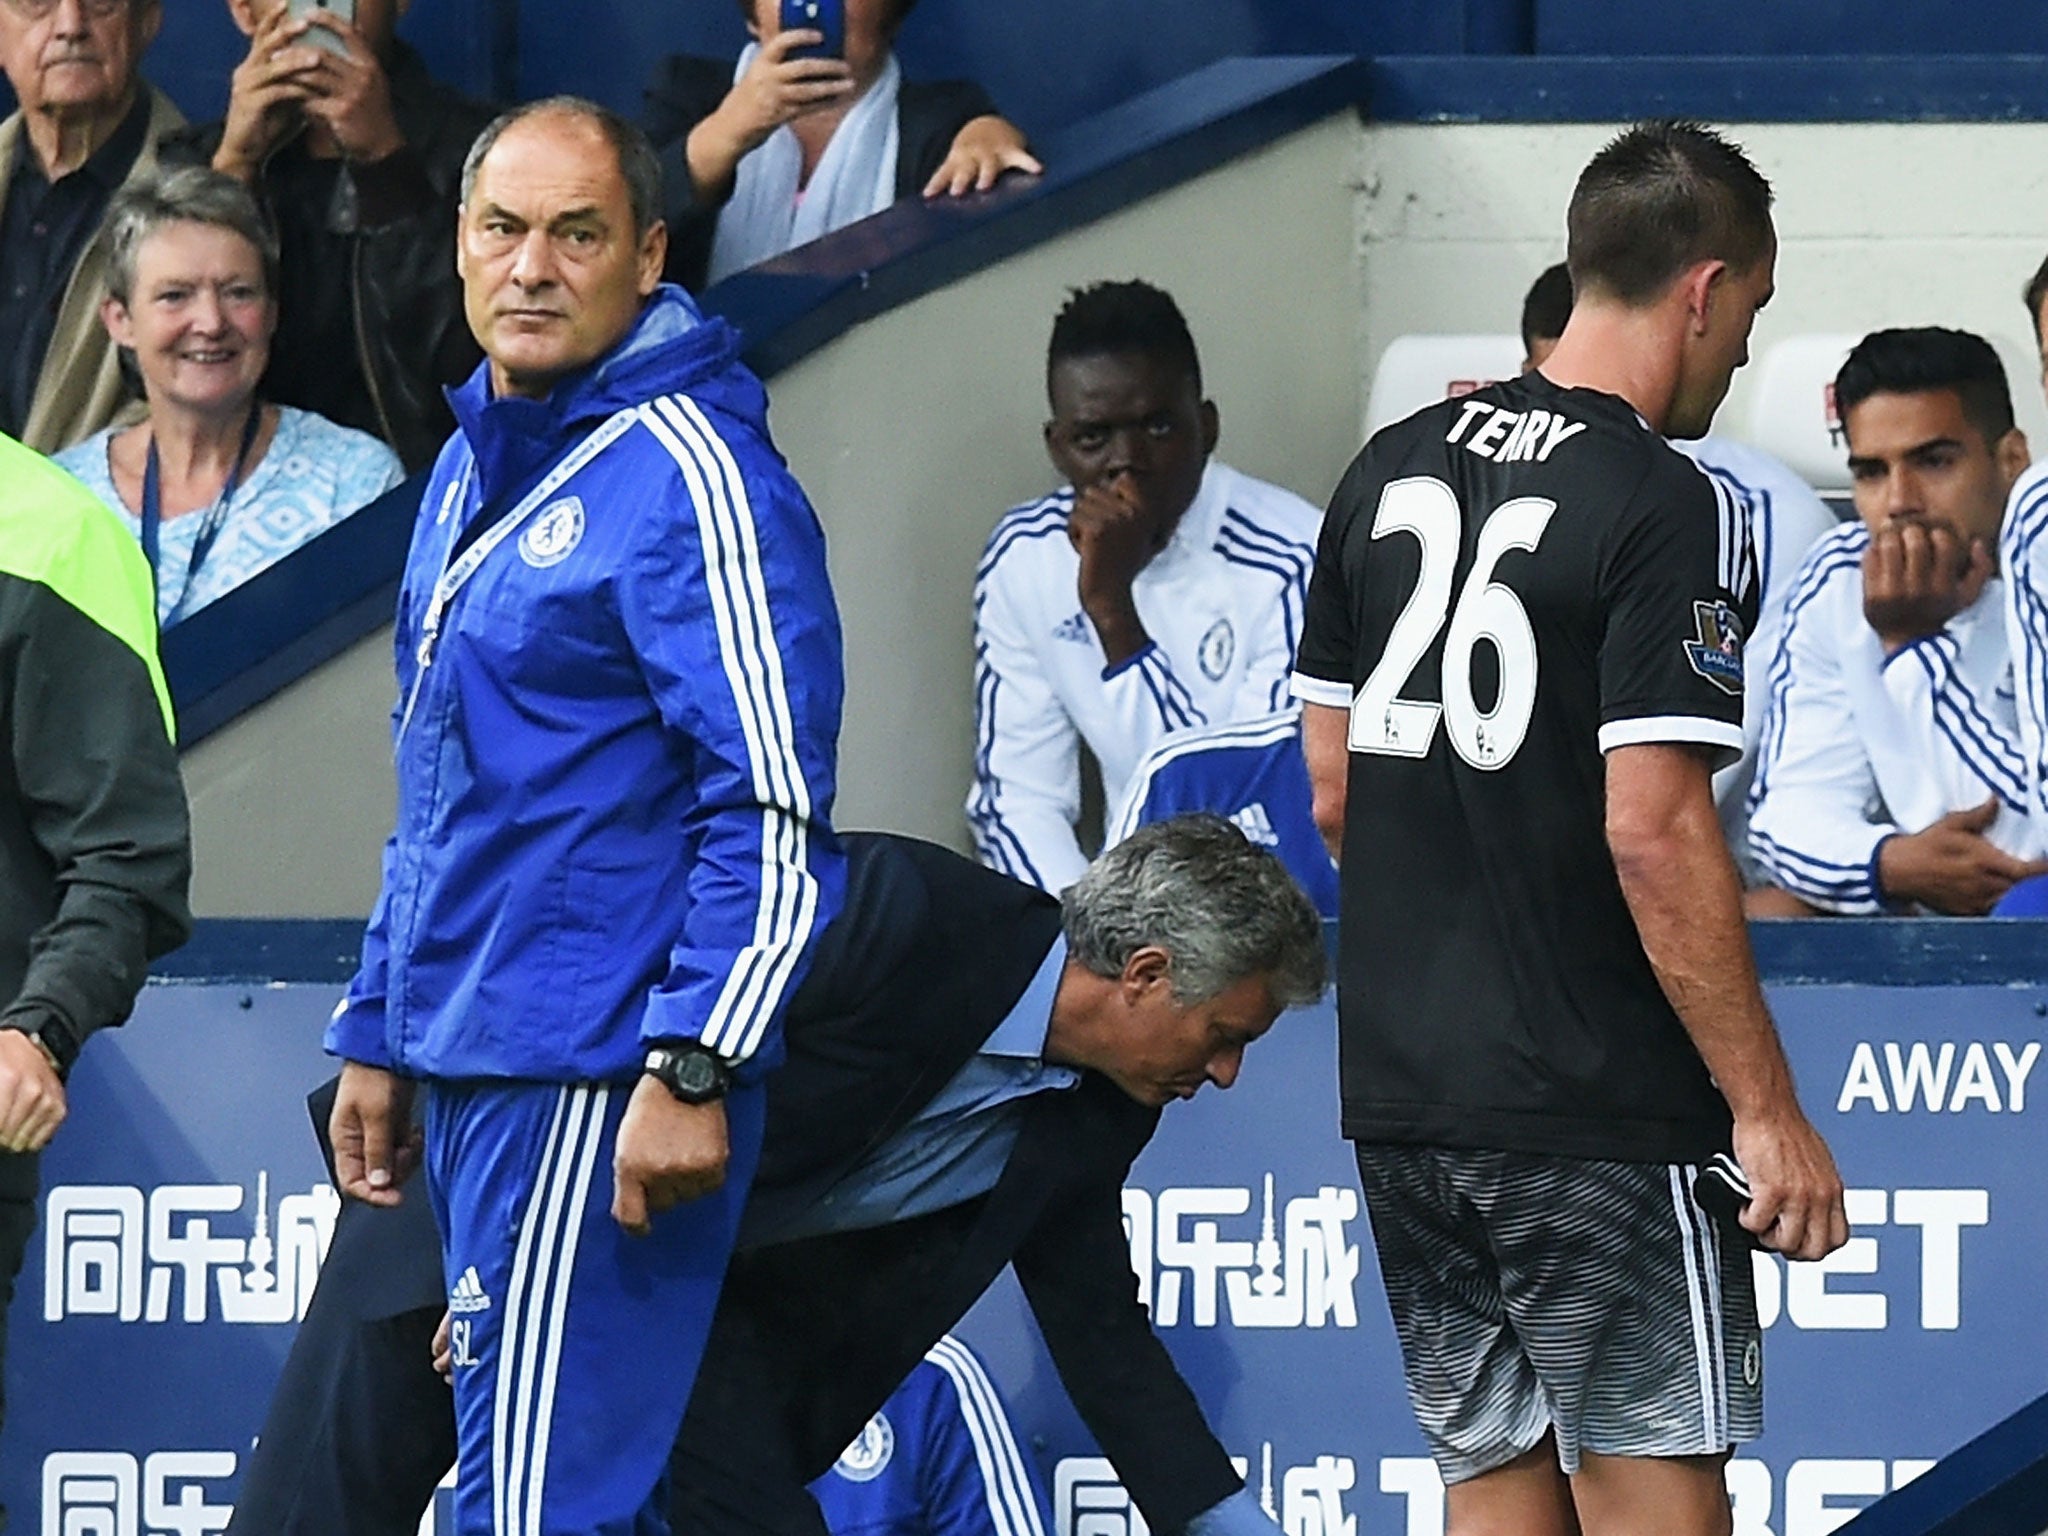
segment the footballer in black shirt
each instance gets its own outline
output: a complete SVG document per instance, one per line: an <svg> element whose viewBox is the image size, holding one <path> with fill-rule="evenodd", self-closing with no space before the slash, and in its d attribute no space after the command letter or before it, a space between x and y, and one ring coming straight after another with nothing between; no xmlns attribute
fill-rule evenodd
<svg viewBox="0 0 2048 1536"><path fill-rule="evenodd" d="M1720 1469L1734 1445L1761 1432L1761 1363L1748 1242L1815 1259L1847 1240L1839 1175L1797 1102L1747 945L1738 880L1715 818L1709 776L1742 747L1742 641L1754 617L1755 569L1743 509L1662 439L1705 432L1771 290L1775 250L1768 185L1736 147L1696 123L1638 124L1607 145L1582 173L1567 220L1576 309L1543 370L1427 409L1373 437L1340 484L1325 521L1294 678L1321 827L1341 848L1339 998L1344 1130L1354 1143L1416 1415L1447 1485L1452 1530L1726 1532L1730 1515ZM1736 1220L1716 1220L1693 1196L1701 1165L1733 1149L1755 1192Z"/></svg>
<svg viewBox="0 0 2048 1536"><path fill-rule="evenodd" d="M1535 373L1432 407L1376 435L1343 478L1325 521L1295 675L1303 699L1347 710L1349 762L1342 867L1343 1130L1349 1138L1694 1164L1729 1146L1729 1112L1646 958L1605 841L1604 751L1633 742L1694 743L1718 768L1742 749L1742 639L1754 617L1754 578L1742 509L1612 394L1561 388Z"/></svg>

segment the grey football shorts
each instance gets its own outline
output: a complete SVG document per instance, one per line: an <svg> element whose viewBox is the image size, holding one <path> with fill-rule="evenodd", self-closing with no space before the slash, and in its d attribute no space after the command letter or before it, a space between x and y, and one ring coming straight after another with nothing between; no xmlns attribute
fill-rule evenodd
<svg viewBox="0 0 2048 1536"><path fill-rule="evenodd" d="M1692 1167L1399 1145L1359 1144L1357 1160L1414 1412L1446 1484L1469 1480L1531 1450L1552 1429L1562 1470L1576 1472L1581 1454L1674 1457L1720 1453L1762 1432L1761 1343L1750 1253L1694 1203Z"/></svg>

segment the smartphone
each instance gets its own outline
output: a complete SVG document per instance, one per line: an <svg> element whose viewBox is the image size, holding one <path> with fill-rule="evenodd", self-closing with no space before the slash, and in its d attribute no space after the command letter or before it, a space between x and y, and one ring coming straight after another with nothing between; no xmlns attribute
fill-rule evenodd
<svg viewBox="0 0 2048 1536"><path fill-rule="evenodd" d="M789 58L844 58L844 0L780 0L780 29L785 31L799 29L813 30L823 34L823 43L793 51Z"/></svg>
<svg viewBox="0 0 2048 1536"><path fill-rule="evenodd" d="M317 10L324 10L352 26L355 20L356 0L288 0L288 13L295 18L310 14ZM301 41L312 46L322 47L336 53L346 53L345 46L337 35L322 26L309 27L302 35Z"/></svg>

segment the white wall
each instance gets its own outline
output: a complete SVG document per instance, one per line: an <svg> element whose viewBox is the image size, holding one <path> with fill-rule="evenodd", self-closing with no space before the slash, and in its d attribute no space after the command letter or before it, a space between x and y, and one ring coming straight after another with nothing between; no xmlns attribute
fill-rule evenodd
<svg viewBox="0 0 2048 1536"><path fill-rule="evenodd" d="M198 916L350 917L367 915L377 893L382 845L394 822L395 790L390 744L390 712L395 691L391 630L386 626L182 755L181 765L191 808L194 844L193 907Z"/></svg>
<svg viewBox="0 0 2048 1536"><path fill-rule="evenodd" d="M1754 355L1781 336L1811 332L1861 332L1893 325L1943 324L2002 338L2009 368L2030 360L2035 349L2018 294L2048 250L2048 124L1736 124L1729 129L1774 184L1780 244L1776 298L1757 321ZM1565 207L1578 172L1616 125L1385 125L1365 132L1358 215L1363 276L1361 376L1367 378L1385 343L1404 332L1514 331L1528 283L1563 254ZM2012 379L2018 411L2037 451L2048 452L2048 413L2031 367ZM1739 373L1718 427L1737 436L1748 407L1746 378Z"/></svg>
<svg viewBox="0 0 2048 1536"><path fill-rule="evenodd" d="M1043 448L1045 349L1052 319L1069 288L1102 278L1142 277L1171 290L1187 315L1222 422L1221 458L1322 504L1356 448L1359 396L1352 217L1359 126L1350 112L869 322L772 381L772 429L824 520L847 637L848 707L841 742L840 826L899 830L966 847L963 805L972 768L972 575L989 529L1003 510L1058 485Z"/></svg>

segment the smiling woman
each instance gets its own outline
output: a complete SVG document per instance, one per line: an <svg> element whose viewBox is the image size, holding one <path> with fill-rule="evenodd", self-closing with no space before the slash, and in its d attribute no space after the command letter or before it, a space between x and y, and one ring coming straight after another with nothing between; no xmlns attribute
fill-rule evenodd
<svg viewBox="0 0 2048 1536"><path fill-rule="evenodd" d="M210 168L185 168L125 189L110 208L109 290L100 312L107 331L142 381L148 415L132 426L107 428L56 459L103 498L138 536L156 577L159 622L166 628L252 576L398 482L403 474L395 454L376 440L304 411L264 404L257 396L276 326L277 249L247 188Z"/></svg>

